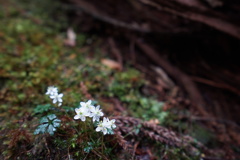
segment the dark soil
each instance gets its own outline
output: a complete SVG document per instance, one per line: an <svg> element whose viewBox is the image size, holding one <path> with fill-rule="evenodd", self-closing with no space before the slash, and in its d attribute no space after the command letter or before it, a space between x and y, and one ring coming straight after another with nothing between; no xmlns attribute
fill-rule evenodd
<svg viewBox="0 0 240 160"><path fill-rule="evenodd" d="M158 76L151 66L163 67L142 51L136 43L139 40L150 46L166 61L173 66L178 68L181 72L185 74L195 83L200 94L205 104L203 109L210 115L207 117L199 113L196 108L189 106L189 92L186 91L185 86L178 81L175 77L169 77L180 87L182 98L185 103L185 107L191 110L198 118L197 120L202 122L208 127L213 130L220 140L229 151L229 158L234 157L229 149L232 144L240 145L240 139L239 133L240 125L239 117L240 109L240 65L238 57L240 50L240 40L216 30L197 23L191 23L180 18L175 21L169 21L169 15L162 15L165 19L161 19L160 23L158 18L154 20L154 14L148 24L154 23L158 31L156 32L146 33L141 31L129 29L108 23L95 15L92 15L88 12L77 12L80 14L70 13L70 20L72 24L79 26L79 31L94 35L100 36L104 41L103 48L109 50L112 58L120 62L122 59L124 64L129 64L134 66L146 73L147 77L152 83L152 87L150 90L158 94L160 99L168 99L172 89L164 89L162 90L156 89ZM144 23L144 19L148 16L148 9L144 10L144 14L141 16L136 12L131 12L131 8L128 4L124 3L120 6L111 8L111 6L115 6L115 2L102 5L100 3L96 8L103 12L105 16L111 16L120 21L123 21L129 24L134 21L136 16L136 22L140 22ZM109 43L109 39L113 40L120 55L116 55L116 53L110 52L113 46ZM197 105L195 101L190 101L190 104ZM182 24L182 31L179 26L181 23ZM179 29L176 33L174 27ZM165 20L167 24L163 27ZM92 2L93 6L96 3Z"/></svg>

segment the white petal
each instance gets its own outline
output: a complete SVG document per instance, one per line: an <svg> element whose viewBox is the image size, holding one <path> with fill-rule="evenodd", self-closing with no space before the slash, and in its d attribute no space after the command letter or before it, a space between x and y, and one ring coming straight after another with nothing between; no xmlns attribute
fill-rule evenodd
<svg viewBox="0 0 240 160"><path fill-rule="evenodd" d="M99 110L100 106L99 104L97 107L96 105L96 109Z"/></svg>
<svg viewBox="0 0 240 160"><path fill-rule="evenodd" d="M116 126L115 124L112 124L112 127L113 129L117 127Z"/></svg>
<svg viewBox="0 0 240 160"><path fill-rule="evenodd" d="M111 129L111 125L109 124L108 123L105 127L109 129Z"/></svg>
<svg viewBox="0 0 240 160"><path fill-rule="evenodd" d="M82 107L86 106L85 102L80 102L80 104Z"/></svg>
<svg viewBox="0 0 240 160"><path fill-rule="evenodd" d="M98 118L97 116L96 121L99 121L99 117Z"/></svg>
<svg viewBox="0 0 240 160"><path fill-rule="evenodd" d="M57 101L56 99L53 99L53 100L54 105Z"/></svg>
<svg viewBox="0 0 240 160"><path fill-rule="evenodd" d="M89 113L88 117L93 117L95 115L93 113Z"/></svg>
<svg viewBox="0 0 240 160"><path fill-rule="evenodd" d="M63 94L62 93L58 95L59 98L63 97Z"/></svg>
<svg viewBox="0 0 240 160"><path fill-rule="evenodd" d="M89 105L91 105L92 101L90 100L88 100L87 103Z"/></svg>
<svg viewBox="0 0 240 160"><path fill-rule="evenodd" d="M94 106L92 106L88 109L92 112L95 112L96 110Z"/></svg>
<svg viewBox="0 0 240 160"><path fill-rule="evenodd" d="M86 120L85 116L81 116L81 120L84 121Z"/></svg>
<svg viewBox="0 0 240 160"><path fill-rule="evenodd" d="M95 107L91 105L90 104L89 109L90 111L94 111L95 109Z"/></svg>
<svg viewBox="0 0 240 160"><path fill-rule="evenodd" d="M52 99L55 99L55 95L50 95L51 100Z"/></svg>
<svg viewBox="0 0 240 160"><path fill-rule="evenodd" d="M78 113L80 112L80 109L79 108L75 108L75 112Z"/></svg>
<svg viewBox="0 0 240 160"><path fill-rule="evenodd" d="M90 113L88 112L86 112L85 111L84 116L89 117L90 117Z"/></svg>
<svg viewBox="0 0 240 160"><path fill-rule="evenodd" d="M104 129L102 130L104 135L107 134L107 129L106 128L102 128Z"/></svg>
<svg viewBox="0 0 240 160"><path fill-rule="evenodd" d="M96 129L97 132L101 131L101 129L102 128L98 127Z"/></svg>
<svg viewBox="0 0 240 160"><path fill-rule="evenodd" d="M80 119L80 116L79 115L75 115L74 118L75 119Z"/></svg>

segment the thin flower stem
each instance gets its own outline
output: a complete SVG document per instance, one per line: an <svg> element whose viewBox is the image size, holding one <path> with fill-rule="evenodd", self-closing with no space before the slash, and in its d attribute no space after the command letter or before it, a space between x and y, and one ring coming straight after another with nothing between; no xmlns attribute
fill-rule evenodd
<svg viewBox="0 0 240 160"><path fill-rule="evenodd" d="M84 131L86 131L86 123L84 122L83 121L84 125Z"/></svg>
<svg viewBox="0 0 240 160"><path fill-rule="evenodd" d="M122 137L125 138L132 133L135 129L133 129L133 130L129 132L129 133ZM118 138L114 138L108 141L105 142L108 143L113 141Z"/></svg>
<svg viewBox="0 0 240 160"><path fill-rule="evenodd" d="M102 139L101 146L102 152L103 154L103 149L104 139L103 141L104 135L102 135L101 141Z"/></svg>
<svg viewBox="0 0 240 160"><path fill-rule="evenodd" d="M133 130L129 132L129 133L122 137L124 138L131 134L135 129L133 129ZM112 140L105 142L107 143L112 141L118 138L113 138ZM114 149L118 144L117 142L112 148Z"/></svg>
<svg viewBox="0 0 240 160"><path fill-rule="evenodd" d="M85 156L83 160L85 160L89 154L88 152L86 156Z"/></svg>
<svg viewBox="0 0 240 160"><path fill-rule="evenodd" d="M100 153L96 150L93 149L92 152L98 156L102 159L106 160L110 160L108 158L101 153Z"/></svg>
<svg viewBox="0 0 240 160"><path fill-rule="evenodd" d="M58 106L54 108L58 109L63 112L68 116L70 117L70 116L66 110ZM77 128L73 125L73 127L79 136L79 132Z"/></svg>

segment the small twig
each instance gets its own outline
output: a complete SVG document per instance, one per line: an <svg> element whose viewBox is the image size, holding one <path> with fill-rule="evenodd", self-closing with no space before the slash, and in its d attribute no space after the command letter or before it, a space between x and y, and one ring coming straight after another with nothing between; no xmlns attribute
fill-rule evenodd
<svg viewBox="0 0 240 160"><path fill-rule="evenodd" d="M229 125L233 125L232 126L240 128L240 126L236 123L232 121L228 120L213 118L211 118L207 117L209 118L199 117L193 116L192 115L191 120L200 121L215 121L220 123L224 123Z"/></svg>
<svg viewBox="0 0 240 160"><path fill-rule="evenodd" d="M150 58L156 63L162 67L168 74L168 75L172 77L180 83L185 89L188 93L191 100L193 102L196 104L196 108L203 116L210 117L208 113L204 110L205 103L201 95L193 81L184 73L174 66L172 65L163 58L152 48L148 45L139 40L137 41L136 42L137 46Z"/></svg>
<svg viewBox="0 0 240 160"><path fill-rule="evenodd" d="M239 26L235 25L230 22L229 22L226 20L221 19L216 16L206 16L203 14L195 12L192 12L185 9L186 10L178 10L171 8L171 6L168 7L168 5L162 5L149 0L138 0L142 3L155 8L156 9L160 11L165 11L174 15L176 15L193 21L202 23L218 30L226 33L236 38L240 39L240 30ZM205 14L207 11L211 13L210 11L205 9L205 13L204 11Z"/></svg>
<svg viewBox="0 0 240 160"><path fill-rule="evenodd" d="M196 81L197 82L212 86L214 87L228 90L238 95L240 95L240 91L237 89L229 85L223 83L219 83L206 79L198 77L192 76L191 75L192 80Z"/></svg>
<svg viewBox="0 0 240 160"><path fill-rule="evenodd" d="M138 141L134 144L133 151L133 159L135 154L135 153L139 144L139 141Z"/></svg>
<svg viewBox="0 0 240 160"><path fill-rule="evenodd" d="M83 160L85 160L89 154L91 152L87 153L87 154L84 158Z"/></svg>
<svg viewBox="0 0 240 160"><path fill-rule="evenodd" d="M109 38L108 41L111 48L111 52L114 54L117 59L117 60L120 65L120 72L123 68L122 65L123 67L123 62L121 54L116 45L113 39L111 38Z"/></svg>
<svg viewBox="0 0 240 160"><path fill-rule="evenodd" d="M107 157L97 151L93 149L92 151L91 149L92 152L101 158L105 160L109 160Z"/></svg>
<svg viewBox="0 0 240 160"><path fill-rule="evenodd" d="M50 150L47 143L46 137L43 138L44 142L44 143L47 149L49 157L51 155Z"/></svg>
<svg viewBox="0 0 240 160"><path fill-rule="evenodd" d="M71 156L69 150L69 146L68 149L68 159L70 160L71 158Z"/></svg>
<svg viewBox="0 0 240 160"><path fill-rule="evenodd" d="M92 5L86 1L78 0L70 0L74 3L78 5L79 9L80 9L86 13L89 14L95 18L100 20L111 24L119 27L126 28L128 29L137 31L142 32L150 32L150 31L149 27L145 26L142 26L138 24L134 23L128 23L115 19L104 14L99 11Z"/></svg>

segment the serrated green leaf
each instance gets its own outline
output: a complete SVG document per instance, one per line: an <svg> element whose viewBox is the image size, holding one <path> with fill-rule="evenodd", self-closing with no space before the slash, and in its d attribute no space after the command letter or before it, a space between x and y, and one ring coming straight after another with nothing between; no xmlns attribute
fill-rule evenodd
<svg viewBox="0 0 240 160"><path fill-rule="evenodd" d="M43 123L48 123L48 121L47 117L42 117L40 121L41 125Z"/></svg>
<svg viewBox="0 0 240 160"><path fill-rule="evenodd" d="M53 119L57 118L55 114L52 114L47 116L49 120L55 120Z"/></svg>
<svg viewBox="0 0 240 160"><path fill-rule="evenodd" d="M34 131L34 135L35 135L39 134L41 130L38 128Z"/></svg>
<svg viewBox="0 0 240 160"><path fill-rule="evenodd" d="M54 134L54 130L55 132L56 130L53 125L49 125L47 131L50 135L53 135Z"/></svg>
<svg viewBox="0 0 240 160"><path fill-rule="evenodd" d="M38 127L42 130L46 130L46 129L48 125L49 124L42 124Z"/></svg>
<svg viewBox="0 0 240 160"><path fill-rule="evenodd" d="M48 111L53 107L49 104L45 104L47 105L39 105L34 109L34 113L43 113Z"/></svg>
<svg viewBox="0 0 240 160"><path fill-rule="evenodd" d="M63 106L62 107L63 109L68 112L74 111L74 108L73 107Z"/></svg>
<svg viewBox="0 0 240 160"><path fill-rule="evenodd" d="M57 119L53 121L53 126L55 127L59 127L60 125L61 120Z"/></svg>
<svg viewBox="0 0 240 160"><path fill-rule="evenodd" d="M41 118L40 123L41 123L34 132L35 136L36 134L45 133L50 133L48 134L53 135L56 130L56 128L60 126L60 124L61 120L57 119L56 115L54 114L52 114Z"/></svg>
<svg viewBox="0 0 240 160"><path fill-rule="evenodd" d="M56 119L52 122L56 123L60 123L61 121L62 120Z"/></svg>
<svg viewBox="0 0 240 160"><path fill-rule="evenodd" d="M45 133L46 129L48 125L49 124L41 124L41 126L40 124L34 132L35 136L36 134Z"/></svg>

